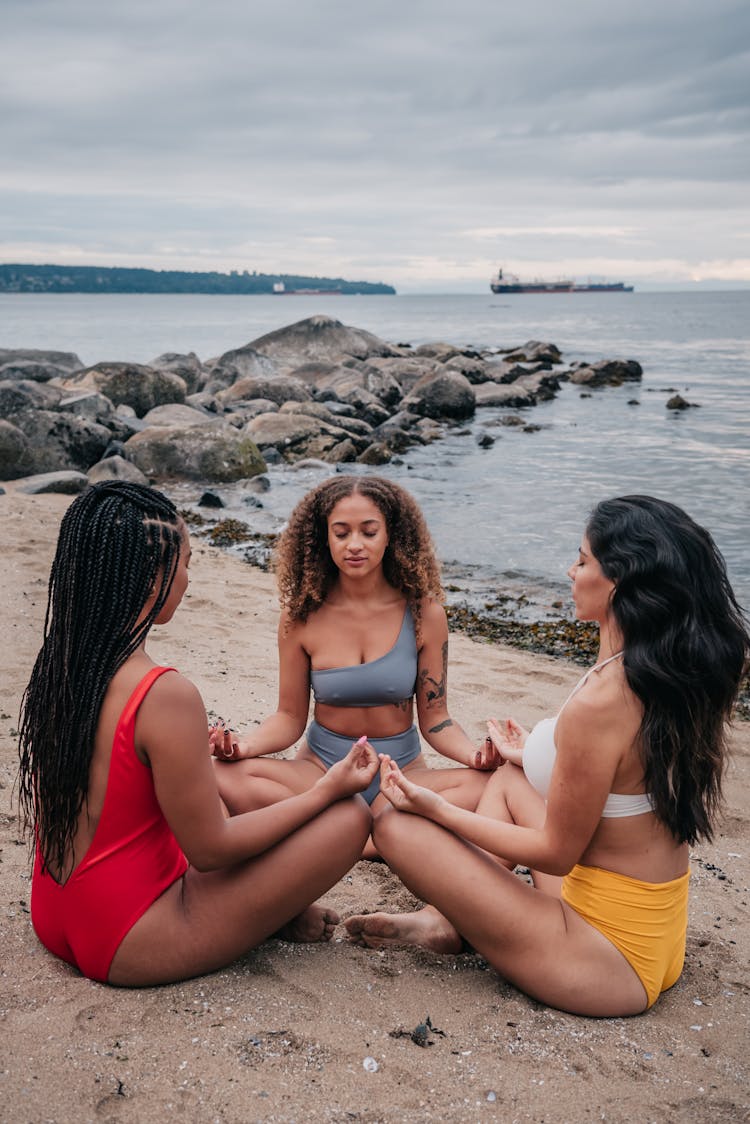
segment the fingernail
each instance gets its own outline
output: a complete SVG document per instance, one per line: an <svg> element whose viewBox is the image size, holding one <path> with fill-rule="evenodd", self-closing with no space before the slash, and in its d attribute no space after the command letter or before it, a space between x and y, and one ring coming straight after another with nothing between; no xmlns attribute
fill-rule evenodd
<svg viewBox="0 0 750 1124"><path fill-rule="evenodd" d="M358 740L356 743L357 746L360 746L364 744L367 740L367 735L362 735Z"/></svg>

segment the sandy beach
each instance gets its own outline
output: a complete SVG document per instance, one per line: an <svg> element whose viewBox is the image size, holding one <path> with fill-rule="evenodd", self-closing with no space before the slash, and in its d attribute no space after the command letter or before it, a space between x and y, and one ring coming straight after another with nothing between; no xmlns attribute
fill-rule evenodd
<svg viewBox="0 0 750 1124"><path fill-rule="evenodd" d="M750 889L750 723L738 723L732 734L733 757L726 784L727 809L715 842L693 850L687 961L682 977L648 1014L635 1018L592 1020L547 1009L509 986L477 955L443 957L411 949L371 952L348 943L342 925L330 945L295 945L273 940L224 971L179 985L125 992L93 983L45 951L29 924L29 850L21 843L14 794L19 704L41 639L49 566L67 497L10 492L0 497L2 684L0 707L0 940L2 948L0 1119L10 1122L127 1121L307 1122L528 1121L683 1122L721 1124L748 1119L750 1111ZM153 633L149 646L153 658L175 665L198 685L210 714L228 716L239 730L268 714L276 702L276 598L273 578L194 538L190 590L174 621ZM451 635L449 688L452 714L477 741L489 714L512 714L527 725L554 711L581 672L572 664ZM324 899L342 914L413 906L412 898L383 864L360 862ZM413 1031L429 1019L426 1046Z"/></svg>

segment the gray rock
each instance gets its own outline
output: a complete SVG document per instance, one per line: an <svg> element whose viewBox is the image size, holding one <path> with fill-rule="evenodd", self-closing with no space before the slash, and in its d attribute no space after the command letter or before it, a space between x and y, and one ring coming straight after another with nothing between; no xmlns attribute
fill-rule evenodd
<svg viewBox="0 0 750 1124"><path fill-rule="evenodd" d="M516 361L521 362L532 362L541 361L554 364L562 363L562 359L560 351L553 343L530 340L521 347L506 354L506 360L510 362Z"/></svg>
<svg viewBox="0 0 750 1124"><path fill-rule="evenodd" d="M386 464L391 460L392 455L387 445L381 442L373 442L361 453L357 459L359 463L374 466Z"/></svg>
<svg viewBox="0 0 750 1124"><path fill-rule="evenodd" d="M171 403L152 408L142 419L143 423L147 426L155 426L159 427L174 426L182 428L193 425L222 424L220 419L211 415L206 411L198 409L182 403Z"/></svg>
<svg viewBox="0 0 750 1124"><path fill-rule="evenodd" d="M150 361L148 366L155 369L167 371L182 378L189 394L198 391L206 381L208 376L196 354L191 352L186 354L174 353L165 353Z"/></svg>
<svg viewBox="0 0 750 1124"><path fill-rule="evenodd" d="M87 475L90 483L96 483L107 480L122 480L147 485L150 481L136 466L122 455L109 455L89 468Z"/></svg>
<svg viewBox="0 0 750 1124"><path fill-rule="evenodd" d="M52 493L69 495L81 493L88 485L89 481L86 474L74 471L56 471L30 476L18 481L15 489L26 494L43 494Z"/></svg>
<svg viewBox="0 0 750 1124"><path fill-rule="evenodd" d="M438 374L426 376L417 383L402 404L407 409L422 416L460 420L473 416L475 409L475 390L461 373L450 371L444 371Z"/></svg>
<svg viewBox="0 0 750 1124"><path fill-rule="evenodd" d="M475 388L475 400L477 408L484 407L511 407L515 408L534 405L536 401L535 395L531 389L523 384L522 380L512 384L502 384L490 382L485 383Z"/></svg>
<svg viewBox="0 0 750 1124"><path fill-rule="evenodd" d="M414 349L414 355L427 358L432 358L444 363L457 356L461 355L461 349L451 344L444 342L429 342L421 345Z"/></svg>
<svg viewBox="0 0 750 1124"><path fill-rule="evenodd" d="M666 403L666 408L670 410L682 411L694 407L695 404L688 401L679 394L675 394L674 396L670 397Z"/></svg>
<svg viewBox="0 0 750 1124"><path fill-rule="evenodd" d="M23 431L9 421L0 420L0 478L7 480L16 479L24 476L33 469L33 452L29 441Z"/></svg>
<svg viewBox="0 0 750 1124"><path fill-rule="evenodd" d="M46 382L51 378L69 375L83 368L84 364L75 353L50 350L0 348L0 379L28 379L40 382Z"/></svg>
<svg viewBox="0 0 750 1124"><path fill-rule="evenodd" d="M391 376L397 383L401 389L402 395L408 394L420 379L427 375L437 373L443 368L441 363L427 356L420 358L410 357L390 357L369 359L367 365L368 369L374 368Z"/></svg>
<svg viewBox="0 0 750 1124"><path fill-rule="evenodd" d="M25 379L16 381L7 379L0 381L0 417L10 420L20 412L31 409L56 409L62 397L62 393L59 389L48 384Z"/></svg>
<svg viewBox="0 0 750 1124"><path fill-rule="evenodd" d="M63 397L59 402L58 409L62 412L70 413L76 416L105 424L114 412L113 404L110 399L99 393L92 391Z"/></svg>
<svg viewBox="0 0 750 1124"><path fill-rule="evenodd" d="M287 401L309 401L312 397L310 390L302 380L280 376L272 379L246 376L239 379L226 389L217 392L216 398L225 406L241 400L248 401L261 398L270 400L280 405Z"/></svg>
<svg viewBox="0 0 750 1124"><path fill-rule="evenodd" d="M266 464L251 436L230 426L217 426L214 422L202 426L176 427L151 427L131 438L126 445L127 456L148 476L154 478L180 478L201 480L213 483L225 483L253 476L265 471Z"/></svg>
<svg viewBox="0 0 750 1124"><path fill-rule="evenodd" d="M215 509L221 509L226 507L225 503L217 493L205 490L198 501L198 506L200 506Z"/></svg>
<svg viewBox="0 0 750 1124"><path fill-rule="evenodd" d="M296 457L309 456L321 456L323 452L329 451L339 441L349 436L341 429L309 415L285 413L272 414L262 414L247 423L246 432L262 451L271 445L284 455L291 454ZM317 444L315 451L311 449L313 443ZM323 437L327 439L321 443L319 439Z"/></svg>
<svg viewBox="0 0 750 1124"><path fill-rule="evenodd" d="M482 384L490 379L491 375L487 370L487 365L483 359L476 357L470 357L460 354L449 359L445 364L445 369L453 370L463 374L472 385Z"/></svg>
<svg viewBox="0 0 750 1124"><path fill-rule="evenodd" d="M334 444L330 450L326 455L325 460L329 463L347 463L355 461L357 458L358 452L357 448L352 440L348 438L343 441Z"/></svg>
<svg viewBox="0 0 750 1124"><path fill-rule="evenodd" d="M239 379L252 378L263 380L278 377L281 372L281 365L274 359L256 350L252 344L228 351L212 363L203 390L213 393L231 386Z"/></svg>
<svg viewBox="0 0 750 1124"><path fill-rule="evenodd" d="M32 450L34 472L46 473L72 469L85 472L101 458L112 437L112 433L108 428L93 421L68 414L44 410L30 410L18 414L15 419L16 424L25 434Z"/></svg>
<svg viewBox="0 0 750 1124"><path fill-rule="evenodd" d="M118 407L122 402L131 406L138 417L142 417L155 407L169 403L184 403L186 395L186 386L183 378L168 371L158 370L141 364L118 362L107 362L88 368L74 376L63 381L61 385L69 391L95 390L105 395Z"/></svg>
<svg viewBox="0 0 750 1124"><path fill-rule="evenodd" d="M323 315L317 315L269 333L251 342L248 346L265 355L285 364L297 366L309 361L338 362L342 354L359 359L366 359L372 356L397 354L392 345L368 332L346 326L339 321Z"/></svg>
<svg viewBox="0 0 750 1124"><path fill-rule="evenodd" d="M603 360L596 363L574 369L570 373L570 381L575 384L596 387L609 385L618 386L625 382L640 381L642 377L642 366L635 360Z"/></svg>

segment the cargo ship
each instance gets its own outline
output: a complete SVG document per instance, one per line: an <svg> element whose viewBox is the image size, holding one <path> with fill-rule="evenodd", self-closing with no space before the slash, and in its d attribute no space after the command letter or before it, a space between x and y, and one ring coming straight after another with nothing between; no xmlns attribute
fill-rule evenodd
<svg viewBox="0 0 750 1124"><path fill-rule="evenodd" d="M627 285L623 282L591 282L580 284L568 279L564 279L553 281L535 280L527 282L521 281L517 276L510 274L505 276L501 267L490 283L491 292L498 294L531 293L567 293L590 292L633 292L633 286Z"/></svg>

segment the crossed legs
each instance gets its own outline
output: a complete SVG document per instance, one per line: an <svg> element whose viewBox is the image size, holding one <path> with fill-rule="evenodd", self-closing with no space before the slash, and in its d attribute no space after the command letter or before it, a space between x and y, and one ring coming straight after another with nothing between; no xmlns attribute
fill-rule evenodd
<svg viewBox="0 0 750 1124"><path fill-rule="evenodd" d="M425 911L425 929L444 920L505 977L526 993L547 1004L574 1013L592 1016L620 1016L640 1013L647 1005L646 993L635 972L618 950L603 936L556 896L524 882L481 850L429 820L390 809L377 818L373 831L376 845L386 861L413 894L429 904ZM387 917L393 929L379 939L371 935L364 943L382 945L420 937L418 914L373 916ZM362 933L356 927L368 918L350 918L346 924L355 939ZM437 951L459 951L454 947L445 947Z"/></svg>
<svg viewBox="0 0 750 1124"><path fill-rule="evenodd" d="M185 979L222 968L292 923L283 936L309 940L328 940L339 917L334 911L310 904L334 885L358 860L371 826L371 813L362 799L358 797L337 802L263 854L228 869L202 873L192 868L157 899L127 934L114 956L108 982L123 986L146 986Z"/></svg>

